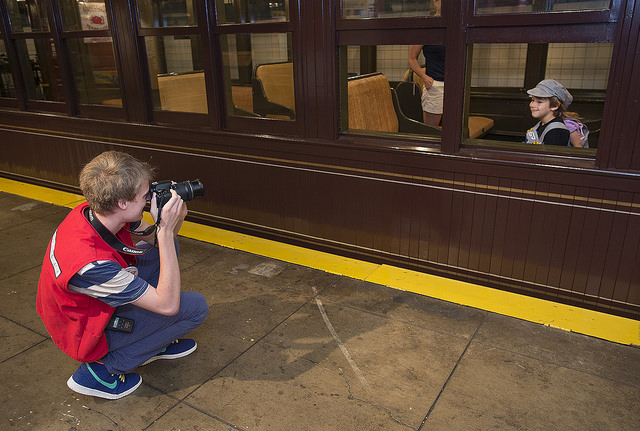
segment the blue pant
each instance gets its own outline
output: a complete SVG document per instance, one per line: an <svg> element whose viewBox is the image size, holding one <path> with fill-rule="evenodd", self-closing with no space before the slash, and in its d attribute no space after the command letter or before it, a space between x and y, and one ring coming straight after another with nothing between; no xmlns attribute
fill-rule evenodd
<svg viewBox="0 0 640 431"><path fill-rule="evenodd" d="M173 341L183 336L199 326L206 318L209 308L203 295L195 292L181 292L179 313L172 316L165 316L141 308L131 304L124 305L116 308L115 314L119 316L134 319L134 328L131 333L127 333L110 330L105 331L110 351L100 360L112 374L124 374L132 371L148 359L154 356L160 352ZM159 252L157 248L151 248L151 250L138 258L138 266L139 276L153 286L157 286L159 275Z"/></svg>

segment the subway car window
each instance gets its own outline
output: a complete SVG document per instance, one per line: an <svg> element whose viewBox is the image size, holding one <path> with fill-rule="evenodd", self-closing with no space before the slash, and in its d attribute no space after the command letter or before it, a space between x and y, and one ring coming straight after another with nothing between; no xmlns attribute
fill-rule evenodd
<svg viewBox="0 0 640 431"><path fill-rule="evenodd" d="M95 38L68 38L67 42L70 54L71 68L78 95L78 103L83 104L118 106L122 106L120 83L111 38L107 37L97 37Z"/></svg>
<svg viewBox="0 0 640 431"><path fill-rule="evenodd" d="M216 0L216 6L218 17L218 25L229 24L251 23L266 22L276 22L289 21L289 0L259 0L247 2L246 0Z"/></svg>
<svg viewBox="0 0 640 431"><path fill-rule="evenodd" d="M15 44L26 89L27 97L33 100L53 101L64 102L64 92L61 84L62 80L57 60L57 56L54 41L50 38L36 38L32 39L16 40Z"/></svg>
<svg viewBox="0 0 640 431"><path fill-rule="evenodd" d="M225 34L221 36L227 109L229 115L248 117L261 117L290 120L295 119L295 99L292 48L292 33L239 33L237 34Z"/></svg>
<svg viewBox="0 0 640 431"><path fill-rule="evenodd" d="M23 0L7 0L7 8L11 22L11 30L14 32L44 32L49 31L49 25L47 13L44 2L37 1L35 2L27 2Z"/></svg>
<svg viewBox="0 0 640 431"><path fill-rule="evenodd" d="M572 11L606 10L610 8L611 0L477 0L475 3L475 13L478 15L499 14L522 13L553 12Z"/></svg>
<svg viewBox="0 0 640 431"><path fill-rule="evenodd" d="M205 81L202 60L202 44L199 36L191 35L183 36L153 36L145 37L145 41L152 93L153 105L155 110L175 111L199 113L208 113Z"/></svg>
<svg viewBox="0 0 640 431"><path fill-rule="evenodd" d="M141 27L146 28L166 27L177 26L197 26L197 20L194 0L138 0L138 7Z"/></svg>
<svg viewBox="0 0 640 431"><path fill-rule="evenodd" d="M386 0L382 1L360 0L342 0L342 17L346 19L390 18L403 17L420 17L432 15L440 15L439 11L436 11L441 0Z"/></svg>
<svg viewBox="0 0 640 431"><path fill-rule="evenodd" d="M71 0L61 0L60 7L62 17L63 27L65 31L77 31L106 30L110 29L104 0L81 1Z"/></svg>
<svg viewBox="0 0 640 431"><path fill-rule="evenodd" d="M14 84L13 77L7 55L6 46L3 40L0 40L0 97L9 98L15 98L15 89Z"/></svg>
<svg viewBox="0 0 640 431"><path fill-rule="evenodd" d="M341 66L340 76L346 77L346 90L342 88L341 95L347 99L341 101L340 105L343 111L341 128L343 132L362 134L394 135L417 139L422 138L440 139L442 132L440 126L444 89L444 51L441 45L428 45L427 55L441 58L441 81L430 79L431 88L425 92L423 79L410 68L409 61L413 46L403 45L385 45L383 46L349 46L340 48ZM418 66L425 72L425 61L423 45L415 45L414 55ZM435 121L429 121L428 114L424 109L425 105Z"/></svg>
<svg viewBox="0 0 640 431"><path fill-rule="evenodd" d="M613 48L611 43L551 43L547 44L476 44L472 46L471 79L468 110L470 115L482 115L494 119L494 127L484 136L471 143L482 144L489 143L528 151L539 150L564 153L579 152L586 154L595 154L598 142Z"/></svg>

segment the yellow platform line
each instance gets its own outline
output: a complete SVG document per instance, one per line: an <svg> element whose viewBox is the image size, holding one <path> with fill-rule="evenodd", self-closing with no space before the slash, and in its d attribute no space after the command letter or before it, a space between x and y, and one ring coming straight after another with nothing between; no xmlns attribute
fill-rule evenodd
<svg viewBox="0 0 640 431"><path fill-rule="evenodd" d="M520 319L628 345L640 345L640 321L508 292L479 285L468 283L386 265L380 265L313 250L216 228L187 221L183 225L180 234L186 237L279 260L374 283ZM0 191L57 205L71 208L83 201L82 196L0 178Z"/></svg>
<svg viewBox="0 0 640 431"><path fill-rule="evenodd" d="M44 202L69 208L73 208L84 201L84 197L82 195L65 192L16 181L0 177L0 191L9 193Z"/></svg>

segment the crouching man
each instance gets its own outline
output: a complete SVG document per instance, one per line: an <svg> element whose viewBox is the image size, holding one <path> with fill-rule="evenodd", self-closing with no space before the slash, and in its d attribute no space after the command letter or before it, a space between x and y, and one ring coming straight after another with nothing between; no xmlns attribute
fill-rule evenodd
<svg viewBox="0 0 640 431"><path fill-rule="evenodd" d="M208 306L203 295L193 292L182 292L175 238L187 213L186 203L171 189L171 199L161 208L161 218L155 228L142 220L145 204L151 200L151 216L157 221L158 211L154 196L149 193L153 170L150 166L125 153L110 151L101 154L88 163L80 173L79 183L86 202L73 209L55 231L47 249L42 268L37 293L37 311L56 345L68 355L82 364L66 383L77 393L115 400L131 393L142 383L141 375L133 372L137 367L158 359L173 359L183 357L195 351L197 346L194 340L180 338L202 324L208 313Z"/></svg>

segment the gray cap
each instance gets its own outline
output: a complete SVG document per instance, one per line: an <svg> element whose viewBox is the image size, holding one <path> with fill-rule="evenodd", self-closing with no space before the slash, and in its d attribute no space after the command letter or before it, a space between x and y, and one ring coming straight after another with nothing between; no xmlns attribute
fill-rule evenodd
<svg viewBox="0 0 640 431"><path fill-rule="evenodd" d="M552 79L546 79L538 83L536 87L527 91L528 94L534 96L547 98L556 96L566 110L571 103L573 102L573 97L567 89L560 83Z"/></svg>

